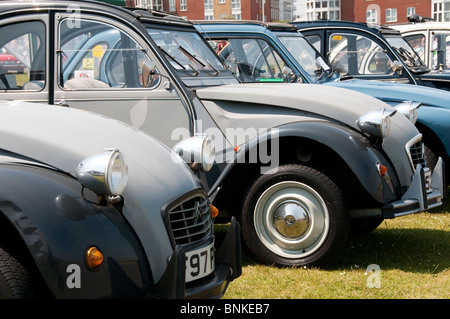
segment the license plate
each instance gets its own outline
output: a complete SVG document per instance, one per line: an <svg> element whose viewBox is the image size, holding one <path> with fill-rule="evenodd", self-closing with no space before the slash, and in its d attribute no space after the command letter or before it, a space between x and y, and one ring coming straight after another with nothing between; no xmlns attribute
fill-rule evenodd
<svg viewBox="0 0 450 319"><path fill-rule="evenodd" d="M426 169L424 172L425 177L426 191L428 193L432 192L433 191L432 187L432 183L431 174L432 174L430 169Z"/></svg>
<svg viewBox="0 0 450 319"><path fill-rule="evenodd" d="M215 264L214 259L214 242L209 245L192 251L190 251L185 253L186 259L186 283L204 277L208 275L214 271Z"/></svg>

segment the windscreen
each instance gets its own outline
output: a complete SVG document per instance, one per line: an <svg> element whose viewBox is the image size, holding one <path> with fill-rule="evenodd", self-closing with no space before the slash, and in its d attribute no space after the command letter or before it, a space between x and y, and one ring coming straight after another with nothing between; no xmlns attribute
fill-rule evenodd
<svg viewBox="0 0 450 319"><path fill-rule="evenodd" d="M147 31L151 37L164 54L174 69L178 71L183 72L192 76L197 76L201 73L204 76L216 76L226 69L224 65L214 53L208 45L199 34L192 32L157 29L147 27Z"/></svg>

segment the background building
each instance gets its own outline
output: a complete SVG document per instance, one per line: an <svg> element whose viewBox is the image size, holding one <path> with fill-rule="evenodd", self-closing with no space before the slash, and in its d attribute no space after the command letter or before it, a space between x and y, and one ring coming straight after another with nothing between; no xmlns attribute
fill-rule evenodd
<svg viewBox="0 0 450 319"><path fill-rule="evenodd" d="M377 24L387 24L408 22L407 18L409 15L416 14L428 17L431 15L431 0L375 0L371 1L361 0L341 0L341 10L342 14L341 19L344 20Z"/></svg>
<svg viewBox="0 0 450 319"><path fill-rule="evenodd" d="M356 21L377 24L389 24L406 22L409 15L416 14L432 18L438 21L445 21L450 22L450 0L103 0L107 2L125 1L127 5L169 12L188 19L197 20L229 19L244 20L275 21L310 20L322 19Z"/></svg>
<svg viewBox="0 0 450 319"><path fill-rule="evenodd" d="M416 14L433 18L437 21L450 21L450 0L295 0L295 20L302 20L329 19L372 23L377 24L389 24L406 22L409 15Z"/></svg>
<svg viewBox="0 0 450 319"><path fill-rule="evenodd" d="M134 0L134 5L141 8L154 9L168 12L192 20L217 20L224 19L247 20L272 21L290 21L294 20L294 0Z"/></svg>

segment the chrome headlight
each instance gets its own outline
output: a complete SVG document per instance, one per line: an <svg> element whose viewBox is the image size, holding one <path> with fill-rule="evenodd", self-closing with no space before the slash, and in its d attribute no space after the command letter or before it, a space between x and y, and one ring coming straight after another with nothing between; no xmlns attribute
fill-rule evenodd
<svg viewBox="0 0 450 319"><path fill-rule="evenodd" d="M194 170L209 171L214 163L215 159L215 148L210 136L206 135L197 135L181 141L173 147L173 151L178 155Z"/></svg>
<svg viewBox="0 0 450 319"><path fill-rule="evenodd" d="M418 109L422 104L421 102L405 101L401 103L395 106L395 107L399 112L403 114L414 124L416 123L418 115Z"/></svg>
<svg viewBox="0 0 450 319"><path fill-rule="evenodd" d="M389 132L390 127L391 123L391 118L398 110L378 109L380 110L374 110L367 113L363 115L358 119L357 123L362 132L372 137L380 138L384 138Z"/></svg>
<svg viewBox="0 0 450 319"><path fill-rule="evenodd" d="M128 181L128 167L121 153L116 149L106 149L105 152L91 156L80 162L76 169L76 175L83 186L90 189L99 195L107 195L116 196L122 194Z"/></svg>

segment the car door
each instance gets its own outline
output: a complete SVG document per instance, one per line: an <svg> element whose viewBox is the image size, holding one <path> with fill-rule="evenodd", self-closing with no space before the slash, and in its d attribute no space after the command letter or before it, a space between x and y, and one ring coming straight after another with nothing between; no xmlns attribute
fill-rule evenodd
<svg viewBox="0 0 450 319"><path fill-rule="evenodd" d="M158 66L151 50L145 42L131 29L110 19L94 15L82 15L75 25L70 15L61 13L55 19L55 44L56 48L54 100L56 105L83 109L106 115L123 121L154 136L171 148L178 140L172 138L172 133L178 128L184 128L191 131L191 122L190 109L182 100L175 87L171 82L163 67ZM156 66L151 84L144 87L143 78L143 65L148 62L153 62Z"/></svg>
<svg viewBox="0 0 450 319"><path fill-rule="evenodd" d="M320 46L323 55L327 57L330 63L342 74L348 74L354 77L369 80L373 80L388 81L400 83L414 83L405 69L396 73L394 65L396 58L390 51L386 49L385 44L370 35L355 30L339 29L329 29L323 34L322 45ZM317 33L307 31L303 32L308 40L316 43L316 48L319 47L317 37Z"/></svg>

